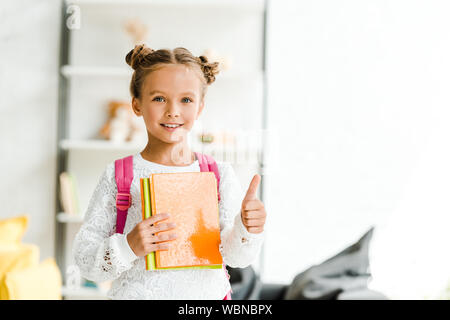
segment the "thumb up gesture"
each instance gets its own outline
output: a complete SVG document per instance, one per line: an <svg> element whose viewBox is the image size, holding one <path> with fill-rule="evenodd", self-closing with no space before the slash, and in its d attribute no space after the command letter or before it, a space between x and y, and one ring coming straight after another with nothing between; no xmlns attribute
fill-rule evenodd
<svg viewBox="0 0 450 320"><path fill-rule="evenodd" d="M246 194L242 202L241 211L241 217L242 221L248 232L253 233L260 233L264 230L264 226L266 218L266 212L263 204L256 196L257 189L259 185L261 178L259 174L255 174L250 184Z"/></svg>

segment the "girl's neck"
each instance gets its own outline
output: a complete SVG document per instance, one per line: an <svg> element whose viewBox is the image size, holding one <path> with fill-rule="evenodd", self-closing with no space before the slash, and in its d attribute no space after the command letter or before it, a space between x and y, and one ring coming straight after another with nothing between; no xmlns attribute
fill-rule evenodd
<svg viewBox="0 0 450 320"><path fill-rule="evenodd" d="M187 166L192 164L196 160L195 155L189 148L188 144L184 143L174 144L163 144L165 145L151 144L150 141L141 153L140 153L143 159L159 164L167 166Z"/></svg>

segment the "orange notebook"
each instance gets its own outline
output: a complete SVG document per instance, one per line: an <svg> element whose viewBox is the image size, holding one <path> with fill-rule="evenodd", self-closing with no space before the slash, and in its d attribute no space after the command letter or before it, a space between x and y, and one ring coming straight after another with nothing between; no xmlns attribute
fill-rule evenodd
<svg viewBox="0 0 450 320"><path fill-rule="evenodd" d="M213 172L182 172L180 173L163 173L153 174L148 178L141 178L141 195L143 219L159 213L170 213L170 218L160 223L171 222L176 223L176 228L165 232L170 233L175 232L178 238L170 241L171 247L167 250L152 252L146 256L146 270L194 268L222 269L222 257L219 250L220 240L220 233L217 188L217 181Z"/></svg>

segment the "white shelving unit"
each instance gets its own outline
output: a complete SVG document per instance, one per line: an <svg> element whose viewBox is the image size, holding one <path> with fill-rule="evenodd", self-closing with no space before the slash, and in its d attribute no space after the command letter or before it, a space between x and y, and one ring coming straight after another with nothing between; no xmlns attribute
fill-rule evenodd
<svg viewBox="0 0 450 320"><path fill-rule="evenodd" d="M264 58L265 16L266 4L264 0L195 0L191 1L177 0L74 0L64 2L61 38L61 54L59 74L60 90L58 125L58 164L57 175L66 170L75 176L78 187L81 213L77 215L63 213L58 201L55 217L58 222L56 233L56 256L63 275L67 266L73 265L71 253L73 238L80 226L91 195L105 166L115 159L140 152L146 144L126 143L115 143L99 139L96 134L105 120L107 101L112 100L131 100L128 89L132 71L125 63L125 55L134 46L123 29L125 19L136 18L148 24L150 32L147 44L155 49L164 48L186 47L195 55L200 55L210 47L233 58L231 69L219 74L214 84L208 88L205 110L200 118L207 132L218 130L236 132L242 129L255 132L264 128L265 81ZM196 136L191 136L191 148L195 151L211 154L217 161L227 161L232 163L244 189L255 173L261 173L263 144L250 141L234 145L206 144L198 143ZM105 295L104 289L86 288L82 287L74 291L64 287L63 296L68 298L104 299ZM66 19L72 19L74 5L80 16L82 26L78 29L68 30Z"/></svg>
<svg viewBox="0 0 450 320"><path fill-rule="evenodd" d="M67 300L107 300L107 292L108 291L97 288L84 287L76 288L69 288L63 285L61 293L63 297Z"/></svg>
<svg viewBox="0 0 450 320"><path fill-rule="evenodd" d="M69 151L70 150L74 151L77 150L87 150L100 151L104 150L117 151L122 151L137 152L143 148L143 146L138 144L130 143L117 143L111 142L107 140L89 139L82 140L78 139L65 139L60 141L60 147L65 150Z"/></svg>
<svg viewBox="0 0 450 320"><path fill-rule="evenodd" d="M258 0L248 0L244 1L236 0L190 0L188 3L184 0L126 0L128 1L120 0L73 0L68 2L68 3L80 5L116 5L120 6L129 5L134 5L154 7L162 6L170 9L178 7L186 7L186 5L213 9L230 8L235 9L239 8L243 10L262 11L264 10L264 1Z"/></svg>
<svg viewBox="0 0 450 320"><path fill-rule="evenodd" d="M62 212L57 214L57 221L61 223L82 223L84 219L84 217L80 214L70 214Z"/></svg>
<svg viewBox="0 0 450 320"><path fill-rule="evenodd" d="M97 77L113 77L124 78L130 79L132 75L132 71L131 68L120 67L104 66L87 66L89 65L81 66L66 65L61 68L61 73L64 77L68 78L77 77L86 77L90 76ZM217 75L216 82L231 81L247 81L257 79L259 78L258 82L262 81L263 74L260 70L255 72L236 72L220 74Z"/></svg>
<svg viewBox="0 0 450 320"><path fill-rule="evenodd" d="M131 77L133 71L128 68L117 67L85 66L76 66L66 65L61 68L61 73L67 78L81 76L85 76L85 77L89 76L102 77L106 76L108 77L112 76L113 77Z"/></svg>

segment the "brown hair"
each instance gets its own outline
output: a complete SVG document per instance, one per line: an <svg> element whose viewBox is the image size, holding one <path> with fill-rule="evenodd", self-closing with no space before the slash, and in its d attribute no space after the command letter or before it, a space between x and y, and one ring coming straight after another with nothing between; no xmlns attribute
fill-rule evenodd
<svg viewBox="0 0 450 320"><path fill-rule="evenodd" d="M189 50L179 47L172 50L168 49L160 49L155 51L144 44L139 44L126 55L126 61L134 70L130 85L130 92L132 96L139 99L141 96L141 89L146 75L153 71L154 71L167 64L182 64L192 68L192 70L199 72L200 77L203 84L202 89L202 99L206 92L207 86L215 81L215 75L217 75L219 71L219 63L215 62L209 63L207 58L204 56L195 57Z"/></svg>

